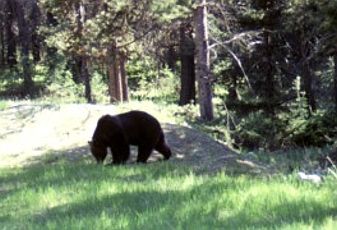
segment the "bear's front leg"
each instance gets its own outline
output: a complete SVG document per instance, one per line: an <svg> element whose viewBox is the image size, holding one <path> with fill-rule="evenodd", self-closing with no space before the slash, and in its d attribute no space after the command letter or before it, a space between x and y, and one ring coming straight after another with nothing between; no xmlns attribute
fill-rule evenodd
<svg viewBox="0 0 337 230"><path fill-rule="evenodd" d="M165 160L167 160L171 157L172 153L169 147L166 143L164 137L164 135L165 134L161 133L158 141L154 149L156 150L163 155Z"/></svg>
<svg viewBox="0 0 337 230"><path fill-rule="evenodd" d="M137 163L146 163L149 157L153 150L153 148L148 146L139 146L138 149Z"/></svg>
<svg viewBox="0 0 337 230"><path fill-rule="evenodd" d="M130 148L127 144L127 146L119 146L118 148L114 148L112 151L112 156L113 158L111 164L117 165L121 164L125 164L129 158L130 154Z"/></svg>

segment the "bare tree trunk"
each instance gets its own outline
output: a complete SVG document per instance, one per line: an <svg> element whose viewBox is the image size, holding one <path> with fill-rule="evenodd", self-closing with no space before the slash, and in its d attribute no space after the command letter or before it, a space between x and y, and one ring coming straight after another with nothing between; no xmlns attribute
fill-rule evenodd
<svg viewBox="0 0 337 230"><path fill-rule="evenodd" d="M88 57L82 56L81 59L82 59L81 66L81 77L83 80L83 81L85 88L85 96L87 100L88 103L92 103L91 89L90 78L89 70L88 63L89 65Z"/></svg>
<svg viewBox="0 0 337 230"><path fill-rule="evenodd" d="M276 40L274 41L275 32L280 23L280 12L279 8L282 3L278 4L275 0L266 0L264 1L260 1L256 4L263 10L264 15L261 21L263 28L262 36L263 38L263 42L260 46L259 51L261 57L257 57L262 61L258 65L259 70L261 73L262 86L261 95L265 105L263 109L268 115L273 116L275 115L275 107L274 103L277 95L275 89L276 85L275 78L276 70L274 65L276 61L274 55L275 57L275 44Z"/></svg>
<svg viewBox="0 0 337 230"><path fill-rule="evenodd" d="M81 57L76 55L72 55L71 61L70 59L68 65L69 65L71 69L72 77L73 81L77 84L80 84L81 82L81 73L82 59Z"/></svg>
<svg viewBox="0 0 337 230"><path fill-rule="evenodd" d="M120 64L118 54L118 49L116 48L116 44L114 44L109 48L108 55L108 66L109 86L110 98L110 102L120 102L124 99L123 98L122 79L121 78Z"/></svg>
<svg viewBox="0 0 337 230"><path fill-rule="evenodd" d="M32 47L32 51L33 59L35 63L39 62L41 60L40 53L40 45L41 41L40 37L37 32L38 27L40 22L41 14L39 7L37 4L37 0L32 0L32 9L30 17L31 23L31 35Z"/></svg>
<svg viewBox="0 0 337 230"><path fill-rule="evenodd" d="M114 69L114 61L112 55L113 55L112 53L113 51L111 47L108 48L107 57L107 70L108 80L108 84L110 99L110 103L116 102L117 101L116 90L115 78Z"/></svg>
<svg viewBox="0 0 337 230"><path fill-rule="evenodd" d="M56 27L58 24L57 20L52 13L48 11L46 14L46 23L48 27L53 28L51 27ZM48 46L46 50L47 54L47 58L50 60L54 57L57 51L58 50L54 47L50 47ZM52 69L54 68L54 64L51 64L52 62L50 64L50 68Z"/></svg>
<svg viewBox="0 0 337 230"><path fill-rule="evenodd" d="M85 87L85 96L87 100L88 104L92 102L91 90L90 79L90 75L88 67L89 63L89 58L85 55L87 54L81 54L77 57L76 64L76 65L80 65L79 69L80 75L80 79L83 83ZM75 9L77 17L76 16L77 25L77 29L76 33L78 38L82 39L83 28L83 24L86 20L86 18L85 13L86 15L85 9L82 3L80 2L79 2L75 4Z"/></svg>
<svg viewBox="0 0 337 230"><path fill-rule="evenodd" d="M231 73L230 76L230 80L231 84L229 85L228 92L228 100L231 101L237 101L239 99L237 91L237 85L238 85L237 81L237 77L236 73Z"/></svg>
<svg viewBox="0 0 337 230"><path fill-rule="evenodd" d="M5 25L6 29L6 33L7 53L7 64L11 67L15 66L17 64L16 55L16 40L15 35L13 31L14 14L13 10L14 10L12 6L13 2L12 0L7 0L6 3L5 11L6 13L5 17L6 19Z"/></svg>
<svg viewBox="0 0 337 230"><path fill-rule="evenodd" d="M191 26L185 24L180 26L180 49L181 71L181 83L180 96L179 105L185 105L195 101L195 69L194 56L195 48L193 39L192 34L193 30Z"/></svg>
<svg viewBox="0 0 337 230"><path fill-rule="evenodd" d="M115 42L109 47L108 51L107 60L108 75L109 81L109 86L110 102L120 102L127 101L129 100L128 79L126 73L125 65L126 63L126 58L125 54L120 51L116 46L116 42Z"/></svg>
<svg viewBox="0 0 337 230"><path fill-rule="evenodd" d="M200 5L197 8L195 12L195 41L197 53L196 56L196 77L198 81L198 97L200 108L201 118L204 120L209 121L213 119L214 115L213 116L212 93L211 81L210 70L210 60L208 46L208 41L207 18L207 13L206 0L199 0Z"/></svg>
<svg viewBox="0 0 337 230"><path fill-rule="evenodd" d="M112 63L113 62L111 57L110 56L108 52L107 64L107 67L108 83L110 99L110 103L117 102L115 92L116 92L115 85L114 75L113 73L114 71Z"/></svg>
<svg viewBox="0 0 337 230"><path fill-rule="evenodd" d="M126 62L126 58L125 54L120 53L120 68L122 84L122 89L123 101L129 101L129 95L128 82L128 78L126 72L126 66L125 68Z"/></svg>
<svg viewBox="0 0 337 230"><path fill-rule="evenodd" d="M336 113L337 111L337 51L333 57L335 67L334 78L334 95L335 107Z"/></svg>
<svg viewBox="0 0 337 230"><path fill-rule="evenodd" d="M170 45L167 50L166 53L166 62L168 66L169 69L174 72L176 71L176 64L177 58L177 54L175 50L174 45Z"/></svg>
<svg viewBox="0 0 337 230"><path fill-rule="evenodd" d="M4 33L4 32L2 25L3 26L1 23L0 34L0 67L1 67L5 66L5 43L4 38L5 40ZM3 19L4 18L0 18L2 21Z"/></svg>
<svg viewBox="0 0 337 230"><path fill-rule="evenodd" d="M5 30L4 32L5 27L6 9L5 1L0 1L0 37L0 68L4 67L5 65Z"/></svg>
<svg viewBox="0 0 337 230"><path fill-rule="evenodd" d="M273 106L273 102L275 99L275 92L274 75L275 73L273 65L271 62L273 61L273 43L272 36L270 31L273 31L273 28L270 28L266 27L266 29L263 33L264 45L264 52L265 56L262 59L263 63L263 67L265 75L264 90L263 94L265 95L266 101L266 106L265 111L270 115L275 115L275 111ZM268 20L271 21L271 19Z"/></svg>
<svg viewBox="0 0 337 230"><path fill-rule="evenodd" d="M122 102L123 98L122 82L120 68L119 69L120 65L118 51L118 47L117 49L115 45L113 48L113 56L114 64L113 62L114 70L115 83L116 95L116 99L118 102Z"/></svg>
<svg viewBox="0 0 337 230"><path fill-rule="evenodd" d="M307 107L309 116L311 116L313 112L317 111L316 110L316 104L314 91L312 86L313 84L313 78L308 61L304 61L304 62L302 65L302 71L305 95L307 100Z"/></svg>
<svg viewBox="0 0 337 230"><path fill-rule="evenodd" d="M15 0L11 0L11 5L17 19L18 26L19 32L19 38L21 46L21 62L23 69L23 77L24 83L23 81L24 88L23 95L25 96L29 95L31 98L33 95L33 83L31 71L31 65L29 59L29 47L30 35L28 29L28 25L25 18L25 14L23 6L21 1Z"/></svg>

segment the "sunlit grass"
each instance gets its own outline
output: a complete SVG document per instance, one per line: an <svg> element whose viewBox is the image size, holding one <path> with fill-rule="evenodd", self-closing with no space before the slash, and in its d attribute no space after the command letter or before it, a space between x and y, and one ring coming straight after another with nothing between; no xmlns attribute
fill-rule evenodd
<svg viewBox="0 0 337 230"><path fill-rule="evenodd" d="M46 166L38 165L22 168L0 169L0 229L318 229L332 229L337 223L337 200L336 181L328 180L321 185L317 185L301 182L292 176L286 177L260 178L248 176L235 177L221 173L214 175L197 175L184 168L168 163L157 163L145 165L129 165L118 167L101 167L93 164L81 163L72 164L64 162Z"/></svg>

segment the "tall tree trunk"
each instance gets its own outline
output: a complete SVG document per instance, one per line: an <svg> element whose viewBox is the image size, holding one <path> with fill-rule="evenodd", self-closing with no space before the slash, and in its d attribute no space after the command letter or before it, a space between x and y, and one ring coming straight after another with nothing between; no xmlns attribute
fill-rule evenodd
<svg viewBox="0 0 337 230"><path fill-rule="evenodd" d="M314 63L310 57L314 51L314 46L313 48L312 43L313 37L308 37L308 34L304 32L306 31L301 31L301 32L297 34L298 43L297 47L299 55L299 61L300 73L302 80L304 90L305 94L307 111L309 116L310 117L316 110L316 105L315 92L313 88L314 75L313 74L313 65Z"/></svg>
<svg viewBox="0 0 337 230"><path fill-rule="evenodd" d="M33 0L31 1L32 5L32 9L30 17L31 23L31 33L32 47L32 51L33 59L35 63L39 62L41 60L40 53L40 45L41 41L40 37L37 32L38 27L40 22L41 13L38 5L37 4L37 0Z"/></svg>
<svg viewBox="0 0 337 230"><path fill-rule="evenodd" d="M19 38L21 46L21 62L23 69L23 77L24 83L23 81L24 90L23 92L24 96L28 96L32 97L34 92L33 91L33 83L31 71L31 66L29 58L29 46L30 36L28 28L28 25L25 18L25 14L22 2L17 0L11 0L11 4L15 13L17 20L19 32Z"/></svg>
<svg viewBox="0 0 337 230"><path fill-rule="evenodd" d="M82 64L82 60L81 56L74 54L70 60L69 59L68 65L70 68L72 74L72 78L73 80L76 84L80 84L82 82L81 73Z"/></svg>
<svg viewBox="0 0 337 230"><path fill-rule="evenodd" d="M1 25L0 32L0 67L4 67L5 65L5 43L4 38L5 40L4 34L3 25ZM0 18L2 21L3 19L4 18Z"/></svg>
<svg viewBox="0 0 337 230"><path fill-rule="evenodd" d="M305 95L307 100L307 108L309 116L311 116L313 112L317 111L316 110L316 105L315 96L313 88L313 78L310 67L308 61L304 61L302 64L302 74L304 86Z"/></svg>
<svg viewBox="0 0 337 230"><path fill-rule="evenodd" d="M49 28L56 27L58 25L58 21L57 20L52 13L48 11L46 14L46 23ZM47 54L46 57L47 55L48 60L52 60L55 55L57 51L58 50L54 47L49 47L48 45L46 50ZM55 66L54 65L53 63L49 63L50 69L53 70Z"/></svg>
<svg viewBox="0 0 337 230"><path fill-rule="evenodd" d="M265 75L264 90L264 95L266 99L266 106L265 111L270 115L274 115L275 113L273 105L273 101L275 100L275 94L274 77L275 71L272 63L273 59L273 44L272 37L271 33L272 29L267 27L266 30L263 35L264 39L264 55L265 55L262 59L263 63L263 67Z"/></svg>
<svg viewBox="0 0 337 230"><path fill-rule="evenodd" d="M237 74L235 74L241 71L236 69L239 67L234 67L229 74L230 86L229 84L228 93L228 101L236 101L242 99L239 96L238 91Z"/></svg>
<svg viewBox="0 0 337 230"><path fill-rule="evenodd" d="M16 55L16 40L15 35L13 31L13 25L15 12L12 10L14 10L12 5L13 3L13 1L11 0L7 0L6 3L5 11L6 13L5 17L6 19L5 25L6 29L6 34L7 54L7 64L11 67L15 66L17 64Z"/></svg>
<svg viewBox="0 0 337 230"><path fill-rule="evenodd" d="M87 100L88 104L92 102L91 88L90 81L90 76L88 67L89 63L89 59L85 53L80 53L75 60L76 65L79 70L80 74L80 81L84 84L85 88L85 96ZM84 7L82 3L78 1L75 5L76 17L77 27L76 36L80 39L82 39L83 34L83 25L86 20L86 15L85 17L86 12ZM77 77L76 75L75 78Z"/></svg>
<svg viewBox="0 0 337 230"><path fill-rule="evenodd" d="M115 82L114 67L113 53L113 49L112 47L108 47L107 56L107 70L108 80L108 84L110 99L110 103L116 102L117 101L116 96Z"/></svg>
<svg viewBox="0 0 337 230"><path fill-rule="evenodd" d="M208 46L207 14L206 0L200 0L195 13L195 41L197 53L196 54L196 77L198 81L198 97L200 108L201 118L206 121L213 120L214 114L213 116L212 93L211 81L210 70L210 60Z"/></svg>
<svg viewBox="0 0 337 230"><path fill-rule="evenodd" d="M333 56L335 68L334 75L334 95L335 107L336 113L337 111L337 51L334 56Z"/></svg>
<svg viewBox="0 0 337 230"><path fill-rule="evenodd" d="M167 66L172 72L175 72L177 67L177 62L179 59L179 58L175 42L174 42L170 44L169 43L165 53L164 58L164 62ZM171 41L176 41L176 37L178 36L177 30L176 32L175 30L171 32L169 36Z"/></svg>
<svg viewBox="0 0 337 230"><path fill-rule="evenodd" d="M5 24L6 12L6 8L5 1L0 1L0 9L1 7L0 14L0 68L3 69L1 68L5 67L5 30Z"/></svg>
<svg viewBox="0 0 337 230"><path fill-rule="evenodd" d="M108 75L109 81L109 87L110 101L111 103L116 102L118 102L129 101L128 80L126 73L125 65L126 61L126 55L119 51L119 50L116 46L116 42L115 42L109 47L108 51L107 60Z"/></svg>
<svg viewBox="0 0 337 230"><path fill-rule="evenodd" d="M122 91L123 93L122 84L121 74L120 72L118 56L118 51L116 47L116 44L114 44L109 47L108 52L108 68L109 84L110 102L120 102L123 100L123 96Z"/></svg>
<svg viewBox="0 0 337 230"><path fill-rule="evenodd" d="M72 74L73 81L77 84L84 84L84 93L88 103L91 103L92 101L90 78L89 63L90 65L89 58L84 55L73 55L72 59L68 64L70 67Z"/></svg>
<svg viewBox="0 0 337 230"><path fill-rule="evenodd" d="M275 78L276 70L274 65L276 61L274 56L275 42L274 40L276 28L279 26L280 14L281 13L280 8L282 4L282 0L278 5L274 0L267 0L263 1L258 1L264 12L263 23L263 46L261 52L263 54L261 66L261 71L263 71L264 78L263 87L263 96L267 106L263 109L271 116L275 115L274 101L276 100L275 82Z"/></svg>
<svg viewBox="0 0 337 230"><path fill-rule="evenodd" d="M169 69L174 72L176 69L177 54L175 49L174 45L170 45L167 50L166 53L166 62L168 66Z"/></svg>
<svg viewBox="0 0 337 230"><path fill-rule="evenodd" d="M118 49L115 45L113 48L113 57L114 63L113 61L114 71L115 82L116 95L116 99L118 102L122 102L123 98L122 80L121 78L120 65L119 57L118 53Z"/></svg>
<svg viewBox="0 0 337 230"><path fill-rule="evenodd" d="M128 82L128 78L126 72L126 58L125 54L120 53L120 70L121 74L122 88L123 101L129 101L129 95Z"/></svg>
<svg viewBox="0 0 337 230"><path fill-rule="evenodd" d="M90 77L88 63L89 65L88 57L82 56L81 57L81 77L83 80L83 81L85 88L85 96L87 100L88 103L92 103L91 86L90 81Z"/></svg>
<svg viewBox="0 0 337 230"><path fill-rule="evenodd" d="M192 34L192 29L190 25L184 24L180 26L180 49L181 71L181 83L180 96L179 105L185 105L195 101L195 71L194 54L195 48L193 39Z"/></svg>

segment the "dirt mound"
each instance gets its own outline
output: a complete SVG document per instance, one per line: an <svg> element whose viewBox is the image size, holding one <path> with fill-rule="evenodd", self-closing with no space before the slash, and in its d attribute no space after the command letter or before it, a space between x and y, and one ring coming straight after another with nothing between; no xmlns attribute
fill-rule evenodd
<svg viewBox="0 0 337 230"><path fill-rule="evenodd" d="M91 137L97 121L103 114L115 114L120 112L120 108L112 105L103 106L99 105L78 104L64 105L46 105L18 104L10 107L3 111L0 111L0 148L1 150L0 167L17 166L30 164L43 159L52 162L61 159L72 160L77 160L85 157L92 159L86 143ZM173 158L171 161L183 164L201 172L210 172L217 171L224 168L231 169L241 167L240 171L253 170L259 171L261 168L246 162L239 160L239 156L224 145L214 140L207 135L194 129L174 124L169 124L163 119L159 118L165 132L167 140L173 151ZM162 157L156 153L151 157L150 161L156 161ZM133 148L132 153L133 156L130 161L134 161L136 149ZM156 115L159 111L149 112Z"/></svg>

